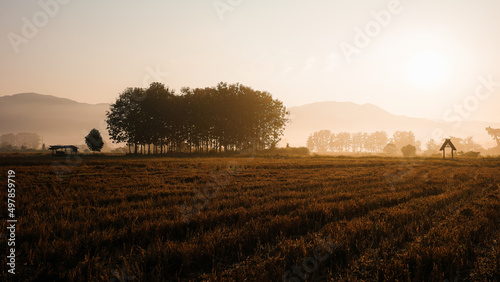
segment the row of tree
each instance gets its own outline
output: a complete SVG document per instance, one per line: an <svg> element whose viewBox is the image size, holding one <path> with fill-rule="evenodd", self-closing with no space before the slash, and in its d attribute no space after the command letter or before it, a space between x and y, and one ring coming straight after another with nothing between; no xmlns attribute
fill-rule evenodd
<svg viewBox="0 0 500 282"><path fill-rule="evenodd" d="M8 134L4 134L0 136L0 151L19 151L39 149L41 141L41 137L35 133L20 133L16 134L10 133Z"/></svg>
<svg viewBox="0 0 500 282"><path fill-rule="evenodd" d="M383 131L379 131L372 133L361 132L355 133L342 132L338 133L333 133L328 130L321 130L310 135L307 141L307 148L312 152L324 153L331 152L369 152L376 153L383 152L383 150L390 140L387 133ZM401 132L397 131L392 138L396 141L399 148L407 144L416 144L415 137L412 132Z"/></svg>
<svg viewBox="0 0 500 282"><path fill-rule="evenodd" d="M382 131L371 133L360 132L356 133L346 133L348 132L333 133L328 130L321 130L310 135L307 141L307 146L310 151L319 153L338 152L346 152L383 153L394 155L399 154L401 149L409 145L413 146L416 152L422 152L429 155L438 153L442 144L441 140L437 141L432 139L428 140L424 149L422 149L422 145L420 141L416 140L414 133L411 131L396 131L390 138L386 132ZM451 137L451 140L459 152L471 152L469 151L481 152L485 149L473 140L473 137L468 137L464 139L456 137ZM495 135L500 141L500 130Z"/></svg>
<svg viewBox="0 0 500 282"><path fill-rule="evenodd" d="M141 88L128 88L119 97L107 113L107 126L110 137L115 143L126 143L136 153L161 153L169 151L183 152L238 151L249 149L263 149L273 147L280 141L287 119L287 112L281 101L275 99L267 92L256 91L248 87L238 84L219 83L216 87L198 88L194 89L182 88L179 96L162 84L154 82L147 89Z"/></svg>
<svg viewBox="0 0 500 282"><path fill-rule="evenodd" d="M473 151L477 152L481 152L485 150L482 146L474 141L472 136L470 136L464 139L456 137L451 136L450 138L451 142L456 146L457 152L469 152ZM434 139L430 139L426 144L426 152L431 153L437 153L441 147L443 142L440 139L437 143Z"/></svg>

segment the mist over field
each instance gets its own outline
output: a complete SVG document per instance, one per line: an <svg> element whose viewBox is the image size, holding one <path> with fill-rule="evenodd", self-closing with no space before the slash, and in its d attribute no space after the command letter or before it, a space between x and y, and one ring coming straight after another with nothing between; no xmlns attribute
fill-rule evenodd
<svg viewBox="0 0 500 282"><path fill-rule="evenodd" d="M458 128L455 123L446 122L442 120L415 118L394 115L374 105L368 104L360 105L348 102L318 102L311 104L288 108L289 113L288 117L289 121L286 126L279 146L283 147L287 145L296 147L305 146L309 135L319 130L329 130L333 132L367 132L384 131L391 135L395 132L411 130L424 147L426 142L433 137L435 130L441 129L448 135L462 138L471 137L485 149L495 147L496 143L484 128L489 127L500 128L500 123L477 121L463 121ZM35 133L43 137L46 144L73 144L80 145L84 144L84 137L90 129L96 128L101 131L108 146L107 149L119 147L110 140L106 127L106 113L109 109L110 104L87 104L52 96L33 93L22 93L0 97L0 120L7 121L0 124L0 134L30 132ZM40 140L37 149L42 145Z"/></svg>
<svg viewBox="0 0 500 282"><path fill-rule="evenodd" d="M0 1L0 180L3 186L0 203L0 281L457 281L500 281L500 22L498 1L431 0L320 0L312 2L293 0L119 1L37 0L39 1Z"/></svg>

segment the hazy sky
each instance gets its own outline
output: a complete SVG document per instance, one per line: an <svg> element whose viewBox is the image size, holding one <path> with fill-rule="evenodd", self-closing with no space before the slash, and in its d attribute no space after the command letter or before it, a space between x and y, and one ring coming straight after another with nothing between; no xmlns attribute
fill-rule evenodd
<svg viewBox="0 0 500 282"><path fill-rule="evenodd" d="M296 1L290 0L192 0L188 1L146 0L60 0L25 1L1 0L0 5L0 78L0 96L29 91L54 95L88 103L113 102L126 87L144 86L156 79L177 90L184 86L195 87L215 86L219 81L238 82L256 89L268 91L289 107L318 101L350 101L358 103L373 103L393 113L411 116L442 118L444 114L449 120L458 114L471 119L500 121L500 82L500 42L500 1L492 0L466 1L449 0L431 1L417 0L385 1L363 0ZM493 80L486 84L480 80ZM465 104L465 108L452 107Z"/></svg>

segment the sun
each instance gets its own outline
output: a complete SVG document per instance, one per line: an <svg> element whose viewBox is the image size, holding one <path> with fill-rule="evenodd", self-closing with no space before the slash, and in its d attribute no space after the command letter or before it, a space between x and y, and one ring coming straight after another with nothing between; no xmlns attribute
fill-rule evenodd
<svg viewBox="0 0 500 282"><path fill-rule="evenodd" d="M439 86L445 80L449 73L449 67L446 61L440 54L433 52L426 51L418 53L411 58L408 63L408 76L413 83L417 86L423 88L433 88Z"/></svg>

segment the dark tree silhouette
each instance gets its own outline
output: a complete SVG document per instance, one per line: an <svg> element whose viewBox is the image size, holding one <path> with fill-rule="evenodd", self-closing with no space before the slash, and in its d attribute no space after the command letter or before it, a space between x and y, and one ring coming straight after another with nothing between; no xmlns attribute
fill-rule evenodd
<svg viewBox="0 0 500 282"><path fill-rule="evenodd" d="M405 157L409 157L417 155L416 154L416 147L412 145L408 144L410 145L407 145L402 148L401 147L401 151Z"/></svg>
<svg viewBox="0 0 500 282"><path fill-rule="evenodd" d="M113 142L120 143L124 142L135 147L133 152L138 153L138 145L142 153L162 153L167 151L186 152L205 152L240 151L246 149L262 149L274 147L279 141L283 133L287 112L281 101L273 99L269 93L254 90L248 87L238 84L219 83L216 87L191 89L187 88L181 88L181 94L177 95L160 83L152 83L148 89L130 88L123 92L107 113L108 131ZM131 99L135 96L140 96L144 99Z"/></svg>
<svg viewBox="0 0 500 282"><path fill-rule="evenodd" d="M96 151L100 152L104 145L104 143L102 137L100 133L97 129L93 128L85 138L85 141L87 145L90 150L95 152Z"/></svg>
<svg viewBox="0 0 500 282"><path fill-rule="evenodd" d="M111 139L117 143L126 143L130 146L134 146L134 152L137 153L140 142L140 137L139 133L140 125L140 103L142 99L136 98L145 96L144 90L140 88L128 88L121 94L114 104L111 105L110 109L107 113L107 128Z"/></svg>

